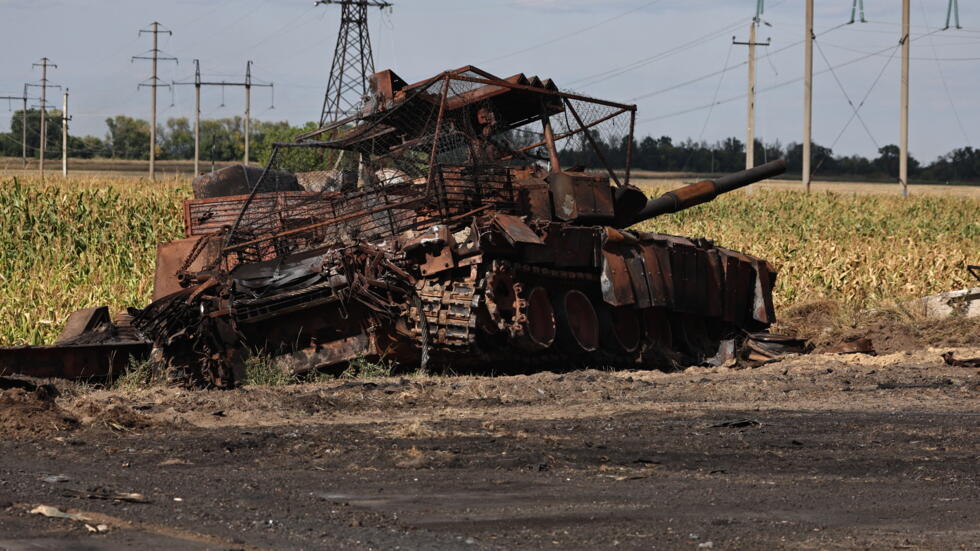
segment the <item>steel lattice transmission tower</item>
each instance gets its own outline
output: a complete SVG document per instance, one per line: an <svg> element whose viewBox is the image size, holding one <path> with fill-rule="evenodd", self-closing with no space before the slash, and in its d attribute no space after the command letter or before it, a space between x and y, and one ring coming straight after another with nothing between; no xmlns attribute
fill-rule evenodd
<svg viewBox="0 0 980 551"><path fill-rule="evenodd" d="M341 23L323 104L320 121L321 127L352 114L359 109L363 98L368 93L368 76L374 73L374 64L368 25L368 8L390 8L392 3L376 0L317 0L314 5L327 4L336 4L342 7Z"/></svg>

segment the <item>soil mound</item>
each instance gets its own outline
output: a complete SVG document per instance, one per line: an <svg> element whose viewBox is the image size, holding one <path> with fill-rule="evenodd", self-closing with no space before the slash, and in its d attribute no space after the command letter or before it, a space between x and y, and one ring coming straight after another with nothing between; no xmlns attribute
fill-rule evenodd
<svg viewBox="0 0 980 551"><path fill-rule="evenodd" d="M36 385L27 381L16 379L0 378L0 438L18 438L44 436L57 432L74 430L79 424L77 420L59 407L53 400L58 394L54 387L47 385Z"/></svg>

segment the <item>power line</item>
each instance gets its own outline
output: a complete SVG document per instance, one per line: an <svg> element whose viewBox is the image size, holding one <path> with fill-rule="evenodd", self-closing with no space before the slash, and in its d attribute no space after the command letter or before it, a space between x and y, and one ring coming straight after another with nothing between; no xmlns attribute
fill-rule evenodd
<svg viewBox="0 0 980 551"><path fill-rule="evenodd" d="M900 45L895 45L892 50L892 54L882 67L877 76L865 94L861 101L848 120L843 126L831 144L828 149L832 150L836 145L853 120L858 116L858 110L862 107L881 78L884 74ZM811 173L811 177L817 173L827 159L823 157ZM872 136L875 146L880 148Z"/></svg>
<svg viewBox="0 0 980 551"><path fill-rule="evenodd" d="M934 56L935 57L910 57L911 60L920 61L980 61L980 57L962 57L942 58ZM872 53L865 50L858 49L831 43L824 43L826 46L855 53L867 54L881 57L885 57L885 54ZM929 36L931 42L933 37L928 35L921 35L924 36Z"/></svg>
<svg viewBox="0 0 980 551"><path fill-rule="evenodd" d="M568 83L573 86L587 87L596 84L667 58L673 55L684 52L697 45L703 44L705 40L728 33L744 23L744 18L740 18L738 21L715 30L684 43L655 54L616 68L607 70L574 80Z"/></svg>
<svg viewBox="0 0 980 551"><path fill-rule="evenodd" d="M705 133L714 110L714 103L717 99L725 74L722 72L712 98L712 106L708 111L698 137L697 142L701 142ZM729 46L725 61L725 67L727 68L735 44L732 42ZM688 164L693 157L696 150L692 150L687 157L681 168L682 171L686 170ZM712 172L713 170L713 156L712 158Z"/></svg>
<svg viewBox="0 0 980 551"><path fill-rule="evenodd" d="M840 90L853 112L852 117L856 117L863 127L876 148L880 147L864 120L859 113L859 107L854 104L835 71L823 51L819 41L814 41L818 51L823 59Z"/></svg>
<svg viewBox="0 0 980 551"><path fill-rule="evenodd" d="M634 97L628 100L632 102L662 94L685 86L699 82L720 74L737 69L749 63L745 61L735 65L708 73L668 87ZM778 54L793 48L801 44L804 40L800 40L777 49L771 52L771 55ZM816 36L822 36L841 28L847 24L843 23L830 28L822 32Z"/></svg>
<svg viewBox="0 0 980 551"><path fill-rule="evenodd" d="M967 133L954 101L938 57L935 44L930 35L930 44L933 51L936 67L941 79L946 96L950 104L951 109L958 126L968 146L972 146L971 141ZM951 14L955 14L955 27L960 29L958 7L956 0L950 0L947 14L945 30L950 28L950 18ZM921 0L919 3L923 16L923 20L928 24L928 17L924 5Z"/></svg>
<svg viewBox="0 0 980 551"><path fill-rule="evenodd" d="M722 72L712 98L712 106L708 111L698 139L699 142L705 133L710 119L713 112L714 103L717 99L722 84L724 79L724 72ZM733 41L730 45L725 61L725 67L727 68L731 55L733 49L735 45Z"/></svg>
<svg viewBox="0 0 980 551"><path fill-rule="evenodd" d="M743 93L720 100L713 103L706 104L662 115L637 120L638 123L665 119L709 108L713 105L721 105L745 98L747 94ZM757 93L763 93L777 89L802 81L805 78L801 76L778 83L772 85L758 90ZM871 57L873 56L869 54L848 61L834 66L835 69L850 65ZM826 69L813 73L816 75L824 74L830 71ZM891 45L888 49L892 49Z"/></svg>
<svg viewBox="0 0 980 551"><path fill-rule="evenodd" d="M22 96L0 96L0 99L15 100L15 99L23 101L22 114L22 149L23 165L25 169L27 166L27 137L26 133L27 129L27 101L30 99L27 94L28 85L24 84Z"/></svg>
<svg viewBox="0 0 980 551"><path fill-rule="evenodd" d="M711 103L702 105L648 118L638 119L637 123L649 122L660 120L694 112L709 108L713 105L721 105L745 98L747 94L744 93ZM833 69L839 69L859 62L881 54L895 47L890 45L889 47L863 55L833 66ZM774 90L802 81L805 78L801 76L783 81L764 88L760 88L756 93L762 93ZM830 68L815 72L814 75L820 75L830 72ZM913 42L919 38L923 38L929 35L925 34L911 39ZM941 29L934 29L933 33L941 31Z"/></svg>
<svg viewBox="0 0 980 551"><path fill-rule="evenodd" d="M246 64L245 76L243 81L204 81L201 77L199 60L194 59L195 71L194 80L189 82L173 82L173 86L182 85L195 85L195 128L194 137L195 145L194 170L197 174L199 166L200 140L200 120L201 116L200 99L201 86L216 86L221 88L223 95L225 87L245 87L244 136L244 165L249 165L251 118L251 87L268 87L274 93L274 83L267 83L255 82L252 77L251 70L253 63L250 59Z"/></svg>
<svg viewBox="0 0 980 551"><path fill-rule="evenodd" d="M609 18L576 30L567 32L561 35L512 52L478 62L480 65L497 61L511 57L562 41L573 38L580 38L581 33L594 29L646 8L660 1L661 0L652 0L652 1Z"/></svg>

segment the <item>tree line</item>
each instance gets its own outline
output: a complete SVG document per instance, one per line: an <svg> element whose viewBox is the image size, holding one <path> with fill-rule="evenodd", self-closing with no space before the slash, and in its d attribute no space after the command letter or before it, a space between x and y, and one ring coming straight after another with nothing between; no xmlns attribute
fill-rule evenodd
<svg viewBox="0 0 980 551"><path fill-rule="evenodd" d="M103 138L92 136L79 137L69 134L68 143L69 156L75 158L97 158L143 160L149 159L150 124L145 120L119 115L105 120L107 131ZM244 158L244 118L237 117L201 120L200 158L204 161L236 161ZM194 153L194 124L185 117L167 119L157 130L156 158L162 160L192 160ZM298 133L315 128L315 123L308 123L302 127L294 127L285 122L253 121L251 125L250 161L262 162L269 157L274 142L291 140ZM16 157L22 154L23 111L17 110L11 118L10 132L0 134L0 156ZM61 111L49 110L46 116L46 158L57 158L61 156L62 140ZM27 110L27 152L29 157L38 158L40 150L40 110Z"/></svg>
<svg viewBox="0 0 980 551"><path fill-rule="evenodd" d="M722 173L739 171L745 168L745 143L734 136L712 143L689 140L677 143L669 136L654 137L648 136L633 142L632 165L634 169L671 172ZM837 155L829 148L813 143L811 147L811 172L814 178L896 179L899 171L899 146L891 144L879 148L877 156L870 159L860 155ZM910 178L953 183L980 182L980 150L968 146L955 149L924 166L910 154L908 164ZM778 141L766 144L757 139L754 144L754 158L757 164L781 158L787 161L787 174L802 174L803 145L795 142L784 146ZM592 135L607 163L620 170L626 166L628 140L622 137L612 137L604 140L597 134ZM590 146L583 144L567 147L559 153L563 164L581 164L588 167L601 166L598 157Z"/></svg>
<svg viewBox="0 0 980 551"><path fill-rule="evenodd" d="M689 140L676 142L669 136L647 136L633 141L632 167L636 169L658 171L708 173L734 172L744 168L745 143L734 137L712 143ZM69 156L78 158L148 159L149 122L119 114L106 120L107 131L104 137L68 135ZM899 148L895 145L886 145L880 148L876 157L870 159L860 155L837 155L829 148L813 143L812 169L815 178L894 179L898 176ZM925 165L909 156L909 178L953 183L980 182L980 150L968 146L956 149ZM244 122L241 117L201 120L201 160L226 162L241 160L244 155ZM157 130L156 158L161 159L184 160L194 158L193 123L185 117L167 119ZM268 159L274 142L291 140L294 135L316 128L316 123L309 122L299 128L286 122L252 121L250 158L260 163ZM783 145L778 141L767 143L755 140L755 159L759 163L780 158L786 159L789 173L801 174L802 170L802 145L798 143ZM570 140L559 154L564 165L582 164L588 167L600 166L599 159L585 140ZM628 142L624 137L605 137L595 132L593 136L604 157L614 168L625 168ZM21 155L22 111L18 110L11 117L10 132L0 134L0 156L16 157ZM56 158L61 156L61 111L49 110L46 120L47 134L46 157ZM36 158L39 152L40 132L40 110L27 110L27 132L28 156Z"/></svg>

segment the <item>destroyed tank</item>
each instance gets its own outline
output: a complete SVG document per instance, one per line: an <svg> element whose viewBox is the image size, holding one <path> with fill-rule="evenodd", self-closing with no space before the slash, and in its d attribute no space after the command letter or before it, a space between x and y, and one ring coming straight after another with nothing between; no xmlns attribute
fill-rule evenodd
<svg viewBox="0 0 980 551"><path fill-rule="evenodd" d="M355 359L381 360L434 370L479 368L494 372L586 366L665 367L729 359L748 333L765 330L774 320L772 292L776 272L766 261L715 245L711 241L629 229L635 224L711 200L718 195L783 172L782 160L714 180L689 185L650 200L629 181L636 107L560 91L553 82L520 74L503 79L469 65L410 85L389 70L374 74L360 112L275 147L263 171L238 170L243 181L230 185L228 176L194 183L196 198L183 204L187 238L159 246L153 304L136 313L132 322L163 359L189 380L226 387L240 383L249 354L269 354L282 369L296 373L343 368ZM251 190L238 196L221 193L228 189ZM626 167L620 175L611 168L613 160Z"/></svg>

